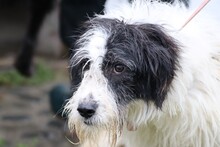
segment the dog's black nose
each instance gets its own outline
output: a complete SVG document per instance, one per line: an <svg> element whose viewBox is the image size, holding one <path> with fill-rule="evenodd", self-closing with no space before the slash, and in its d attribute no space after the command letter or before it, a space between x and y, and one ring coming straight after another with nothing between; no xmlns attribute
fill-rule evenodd
<svg viewBox="0 0 220 147"><path fill-rule="evenodd" d="M89 102L87 103L83 103L79 104L79 105L77 109L77 110L81 116L87 119L93 116L95 113L98 106L99 105L95 102Z"/></svg>

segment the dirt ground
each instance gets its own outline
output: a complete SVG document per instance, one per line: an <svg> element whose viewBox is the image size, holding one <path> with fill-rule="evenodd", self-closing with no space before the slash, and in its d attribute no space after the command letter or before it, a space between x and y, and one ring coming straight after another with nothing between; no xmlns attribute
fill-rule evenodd
<svg viewBox="0 0 220 147"><path fill-rule="evenodd" d="M67 64L65 60L53 60L45 62L57 73L56 79L38 86L0 86L0 147L74 147L66 138L67 137L71 139L71 135L69 134L65 120L62 120L55 117L50 108L49 99L48 93L54 85L62 83L64 84L68 84ZM0 58L0 70L9 68L12 68L12 57L7 58Z"/></svg>

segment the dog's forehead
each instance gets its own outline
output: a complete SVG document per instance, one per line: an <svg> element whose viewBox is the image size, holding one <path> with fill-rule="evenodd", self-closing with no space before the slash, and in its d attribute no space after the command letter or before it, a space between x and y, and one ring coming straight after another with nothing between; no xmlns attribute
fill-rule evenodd
<svg viewBox="0 0 220 147"><path fill-rule="evenodd" d="M80 46L77 52L83 56L78 56L81 58L88 58L91 62L89 63L96 64L101 64L102 61L106 54L108 49L108 45L109 39L115 31L117 22L115 20L111 19L94 19L87 22L86 26L88 30L83 34L78 42ZM76 58L78 58L77 55Z"/></svg>
<svg viewBox="0 0 220 147"><path fill-rule="evenodd" d="M155 43L166 46L164 42L170 43L169 38L163 31L163 27L155 24L144 23L146 24L140 23L130 24L125 22L121 20L113 19L99 18L95 18L87 22L87 29L86 33L82 36L81 40L83 43L79 50L82 53L86 53L86 56L82 56L82 58L89 58L91 64L97 63L97 66L101 64L109 54L114 55L113 58L114 60L116 55L118 59L119 58L123 58L127 56L133 57L137 56L138 58L144 48L149 48L149 51L151 46L155 46Z"/></svg>
<svg viewBox="0 0 220 147"><path fill-rule="evenodd" d="M95 18L97 19L90 20L87 25L88 25L89 30L83 35L80 41L85 42L79 51L82 52L86 52L90 61L95 61L99 58L103 58L106 54L108 50L108 49L117 48L122 50L126 47L128 49L127 45L131 45L133 41L135 38L130 34L136 34L135 36L141 35L136 31L140 32L139 28L136 26L140 26L137 24L129 25L122 21L120 21L116 19L105 19Z"/></svg>
<svg viewBox="0 0 220 147"><path fill-rule="evenodd" d="M95 62L99 62L101 57L102 58L105 54L106 52L106 48L105 48L108 36L108 35L104 30L100 30L96 29L97 30L91 30L93 31L93 35L90 38L86 47L84 47L84 48L88 54L89 57L91 61Z"/></svg>

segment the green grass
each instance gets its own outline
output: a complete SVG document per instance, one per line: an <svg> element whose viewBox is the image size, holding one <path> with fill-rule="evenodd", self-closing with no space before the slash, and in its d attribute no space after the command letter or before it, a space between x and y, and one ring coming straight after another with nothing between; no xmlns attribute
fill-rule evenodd
<svg viewBox="0 0 220 147"><path fill-rule="evenodd" d="M15 147L36 147L39 142L40 141L36 138L32 138L34 139L31 139L29 143L16 143ZM0 138L0 147L6 147L7 145L6 141L4 139Z"/></svg>
<svg viewBox="0 0 220 147"><path fill-rule="evenodd" d="M5 147L6 142L5 144L5 142L6 141L0 138L0 147Z"/></svg>
<svg viewBox="0 0 220 147"><path fill-rule="evenodd" d="M36 147L38 143L38 140L36 139L32 139L29 144L23 143L19 143L15 146L18 147Z"/></svg>
<svg viewBox="0 0 220 147"><path fill-rule="evenodd" d="M44 62L41 61L35 65L35 72L33 76L29 78L24 77L21 75L14 69L6 71L0 72L0 85L14 86L29 85L39 85L51 80L54 79L54 72L49 68L48 68Z"/></svg>

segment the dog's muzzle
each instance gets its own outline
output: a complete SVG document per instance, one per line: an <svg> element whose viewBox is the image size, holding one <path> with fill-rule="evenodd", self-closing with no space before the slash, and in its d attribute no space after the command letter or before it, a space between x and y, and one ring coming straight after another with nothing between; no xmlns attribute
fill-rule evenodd
<svg viewBox="0 0 220 147"><path fill-rule="evenodd" d="M95 113L97 108L98 108L98 104L95 102L83 102L79 104L77 110L82 117L86 119L88 119L92 117Z"/></svg>

